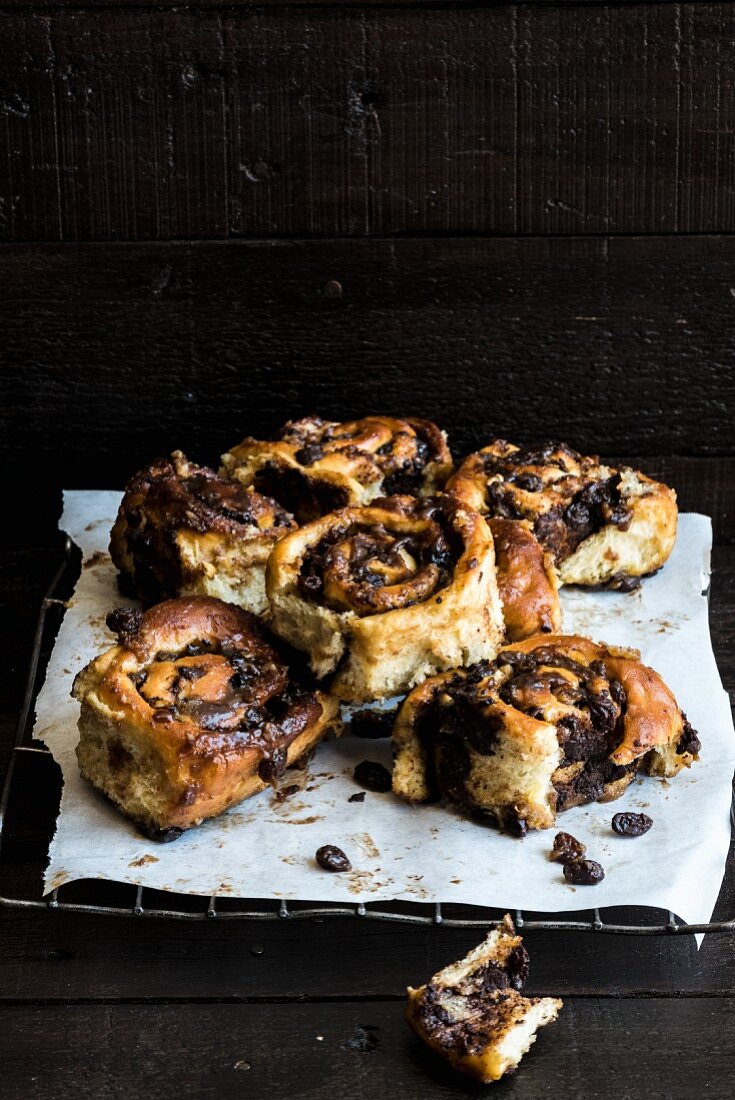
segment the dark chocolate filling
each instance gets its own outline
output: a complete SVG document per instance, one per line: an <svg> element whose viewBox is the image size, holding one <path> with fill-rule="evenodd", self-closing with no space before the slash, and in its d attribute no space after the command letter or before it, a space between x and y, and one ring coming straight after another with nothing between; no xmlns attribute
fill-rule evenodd
<svg viewBox="0 0 735 1100"><path fill-rule="evenodd" d="M306 599L328 602L324 596L325 578L328 573L338 578L348 606L362 615L378 613L394 606L407 607L430 597L450 582L453 565L462 553L457 538L440 509L435 509L422 530L408 534L396 534L383 525L364 526L358 523L334 526L320 542L306 551L301 564L298 582L299 590ZM383 588L398 589L388 606L385 602L382 593ZM408 564L402 554L407 554L414 565ZM342 604L335 604L333 609L344 610ZM406 588L405 594L399 590L404 584Z"/></svg>
<svg viewBox="0 0 735 1100"><path fill-rule="evenodd" d="M350 502L347 490L315 477L310 477L296 469L277 466L268 462L257 473L254 483L255 491L273 498L288 512L294 515L300 524L307 523L346 506Z"/></svg>
<svg viewBox="0 0 735 1100"><path fill-rule="evenodd" d="M633 513L620 494L620 475L616 473L604 479L588 480L565 503L539 515L533 507L524 505L517 495L516 488L535 494L544 490L544 477L523 468L530 466L552 467L570 475L581 466L581 472L573 476L585 480L585 468L596 464L596 458L585 458L564 444L551 442L534 449L523 450L503 455L483 454L483 470L489 479L500 476L501 480L491 480L487 486L487 506L490 514L501 518L529 520L539 541L552 552L558 564L569 557L585 539L608 524L627 530Z"/></svg>

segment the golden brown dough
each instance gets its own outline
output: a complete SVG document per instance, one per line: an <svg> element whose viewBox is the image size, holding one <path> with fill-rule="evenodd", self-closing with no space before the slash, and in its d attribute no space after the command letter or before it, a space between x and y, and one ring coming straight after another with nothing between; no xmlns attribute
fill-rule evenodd
<svg viewBox="0 0 735 1100"><path fill-rule="evenodd" d="M503 648L496 659L427 680L408 696L398 714L394 730L394 792L409 802L421 802L438 790L461 806L517 833L553 826L558 811L593 801L609 802L622 794L640 768L655 776L671 777L698 758L700 741L660 676L641 662L637 652L601 645L579 636L543 635Z"/></svg>
<svg viewBox="0 0 735 1100"><path fill-rule="evenodd" d="M404 493L418 496L431 495L443 486L452 469L452 460L444 434L430 421L412 417L400 419L382 416L372 416L345 423L332 422L313 416L285 424L275 441L263 441L249 437L222 456L223 471L248 486L272 496L304 523L346 506L366 505L379 496Z"/></svg>
<svg viewBox="0 0 735 1100"><path fill-rule="evenodd" d="M582 456L564 443L550 443L526 450L503 440L497 440L465 459L446 487L466 503L486 515L522 521L553 556L562 584L630 586L630 579L653 573L667 561L675 541L678 516L675 491L628 467L617 469L600 464L597 456Z"/></svg>
<svg viewBox="0 0 735 1100"><path fill-rule="evenodd" d="M516 521L489 517L488 522L494 540L498 583L504 618L507 641L514 642L541 633L558 632L561 626L561 609L558 594L558 582L551 558L528 528Z"/></svg>
<svg viewBox="0 0 735 1100"><path fill-rule="evenodd" d="M267 607L264 577L265 563L275 541L297 526L292 516L277 503L232 480L220 478L211 470L188 461L179 450L167 458L157 459L134 476L128 484L111 535L110 554L119 571L122 590L141 599L145 606L179 595L212 595L261 615Z"/></svg>
<svg viewBox="0 0 735 1100"><path fill-rule="evenodd" d="M320 740L329 729L338 727L339 704L325 692L308 690L293 678L279 652L263 637L256 619L245 611L208 596L167 600L144 613L120 610L108 617L108 624L118 633L119 643L87 665L74 680L73 696L81 702L77 755L82 774L152 838L168 840L263 789Z"/></svg>
<svg viewBox="0 0 735 1100"><path fill-rule="evenodd" d="M269 560L266 579L273 629L290 643L309 654L314 672L321 677L335 674L330 688L342 699L360 702L401 692L437 670L495 655L503 639L503 622L495 575L493 541L486 522L475 512L449 500L430 500L419 510L412 499L403 510L400 501L363 508L344 509L312 522L279 542Z"/></svg>
<svg viewBox="0 0 735 1100"><path fill-rule="evenodd" d="M516 934L511 918L507 914L501 926L492 930L483 942L462 959L438 972L425 986L408 989L407 1019L416 1034L458 1071L476 1080L487 1084L514 1070L535 1041L538 1029L554 1021L564 1004L557 998L527 998L520 994L528 975L529 959L521 938Z"/></svg>

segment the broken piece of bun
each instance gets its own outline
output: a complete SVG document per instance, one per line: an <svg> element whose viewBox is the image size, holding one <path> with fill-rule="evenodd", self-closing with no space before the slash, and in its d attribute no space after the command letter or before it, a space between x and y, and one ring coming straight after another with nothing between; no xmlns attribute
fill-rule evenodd
<svg viewBox="0 0 735 1100"><path fill-rule="evenodd" d="M562 1007L562 1001L556 998L528 998L520 994L528 975L529 957L507 914L501 925L491 931L485 940L462 959L438 972L425 986L408 989L407 1019L416 1034L456 1070L483 1083L491 1083L514 1071L535 1040L538 1029L554 1021Z"/></svg>

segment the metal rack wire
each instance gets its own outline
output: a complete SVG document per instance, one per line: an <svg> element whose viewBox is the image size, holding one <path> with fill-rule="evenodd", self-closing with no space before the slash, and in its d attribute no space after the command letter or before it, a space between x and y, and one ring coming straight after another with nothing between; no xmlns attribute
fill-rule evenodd
<svg viewBox="0 0 735 1100"><path fill-rule="evenodd" d="M41 898L5 896L4 888L0 894L0 906L17 909L45 910L140 918L163 918L182 921L267 921L322 920L332 918L354 918L366 921L384 921L410 925L486 929L500 920L491 911L480 907L461 907L473 915L461 916L447 915L440 903L401 903L400 910L366 905L314 904L302 902L259 903L253 899L222 898L217 895L198 899L190 895L168 894L165 908L154 900L159 891L128 884L116 884L126 897L123 904L73 900L72 882ZM0 885L4 878L3 846L16 766L21 755L36 760L51 756L45 746L33 744L29 723L37 688L42 649L51 634L50 617L65 606L65 601L57 597L63 580L70 580L73 544L67 536L62 560L52 579L39 611L23 700L14 743L0 798ZM605 919L602 909L594 908L588 918L536 915L528 919L521 910L514 913L516 926L527 931L567 931L649 936L655 935L735 932L735 919L696 924L681 923L671 911L664 922L645 924ZM735 827L735 803L730 817ZM730 860L727 871L734 869Z"/></svg>

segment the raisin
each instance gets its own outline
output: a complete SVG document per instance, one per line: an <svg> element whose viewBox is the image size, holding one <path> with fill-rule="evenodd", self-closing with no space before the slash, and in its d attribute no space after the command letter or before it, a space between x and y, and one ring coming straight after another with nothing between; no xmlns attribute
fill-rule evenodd
<svg viewBox="0 0 735 1100"><path fill-rule="evenodd" d="M355 793L348 798L348 802L355 803L360 803L364 802L366 795L365 791Z"/></svg>
<svg viewBox="0 0 735 1100"><path fill-rule="evenodd" d="M616 813L612 819L612 828L614 832L621 836L636 837L643 835L652 827L653 823L652 819L648 815L641 813Z"/></svg>
<svg viewBox="0 0 735 1100"><path fill-rule="evenodd" d="M129 640L138 633L142 624L142 613L137 610L125 608L118 608L109 612L106 618L106 625L111 632L118 635L119 643L125 646Z"/></svg>
<svg viewBox="0 0 735 1100"><path fill-rule="evenodd" d="M567 882L576 885L595 885L601 882L605 876L604 870L598 862L588 859L578 859L565 862L563 869L564 877Z"/></svg>
<svg viewBox="0 0 735 1100"><path fill-rule="evenodd" d="M315 855L316 863L325 870L335 873L346 872L352 870L352 865L343 850L336 846L332 845L324 845L318 849Z"/></svg>
<svg viewBox="0 0 735 1100"><path fill-rule="evenodd" d="M543 482L539 476L527 473L513 476L508 481L513 482L522 490L533 493L540 492L543 487Z"/></svg>
<svg viewBox="0 0 735 1100"><path fill-rule="evenodd" d="M303 466L310 466L324 457L324 449L317 444L311 443L304 446L295 453L296 460Z"/></svg>
<svg viewBox="0 0 735 1100"><path fill-rule="evenodd" d="M553 861L558 861L565 863L574 860L582 859L586 851L585 845L570 834L565 832L560 832L555 835L552 849L549 858Z"/></svg>
<svg viewBox="0 0 735 1100"><path fill-rule="evenodd" d="M681 735L676 747L676 750L678 754L687 753L694 755L698 754L701 749L701 743L697 733L690 724L683 714L684 724Z"/></svg>
<svg viewBox="0 0 735 1100"><path fill-rule="evenodd" d="M281 777L286 770L287 760L287 752L283 749L275 749L267 756L262 759L258 767L258 775L261 780L266 783L272 783Z"/></svg>
<svg viewBox="0 0 735 1100"><path fill-rule="evenodd" d="M353 775L355 781L368 790L380 793L391 791L392 781L390 773L381 763L365 760L360 763L355 767Z"/></svg>

